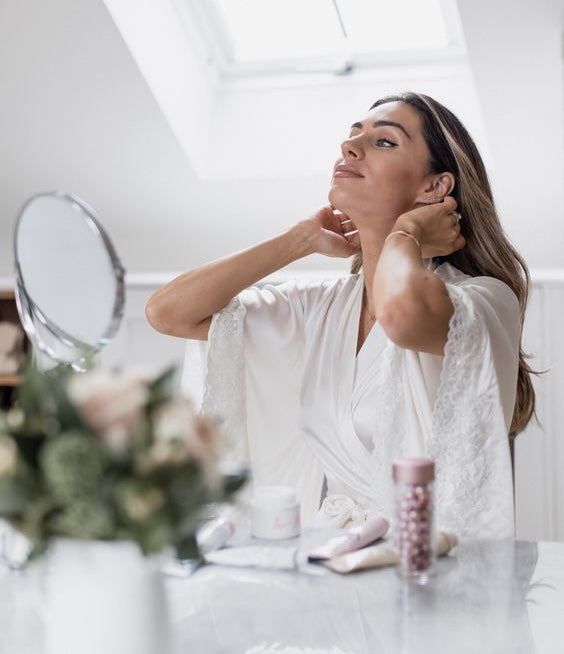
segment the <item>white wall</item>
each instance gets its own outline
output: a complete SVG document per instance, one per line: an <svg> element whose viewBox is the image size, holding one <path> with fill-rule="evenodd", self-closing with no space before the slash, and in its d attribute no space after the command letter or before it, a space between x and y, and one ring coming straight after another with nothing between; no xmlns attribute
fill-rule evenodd
<svg viewBox="0 0 564 654"><path fill-rule="evenodd" d="M184 222L190 200L188 188L193 176L186 159L132 61L102 3L95 0L76 2L68 0L14 0L0 3L0 265L1 273L11 272L11 232L16 214L26 198L35 192L56 189L71 191L85 198L101 215L128 267L159 267L168 264L164 251L170 237L159 239L159 224L165 216L168 226Z"/></svg>
<svg viewBox="0 0 564 654"><path fill-rule="evenodd" d="M49 4L36 0L16 0L0 4L0 276L12 271L11 238L16 215L26 198L39 191L62 189L81 196L98 211L128 271L180 270L249 244L254 238L263 238L295 218L295 204L309 211L318 203L324 185L300 179L294 180L292 197L281 197L264 213L265 200L280 196L280 184L270 181L257 187L251 182L198 182L186 157L139 72L103 4L97 0L50 0Z"/></svg>
<svg viewBox="0 0 564 654"><path fill-rule="evenodd" d="M563 44L562 0L458 0L470 62L481 103L492 155L491 167L494 192L501 215L513 240L532 266L564 266L564 156L563 151L564 131L563 76L562 48Z"/></svg>

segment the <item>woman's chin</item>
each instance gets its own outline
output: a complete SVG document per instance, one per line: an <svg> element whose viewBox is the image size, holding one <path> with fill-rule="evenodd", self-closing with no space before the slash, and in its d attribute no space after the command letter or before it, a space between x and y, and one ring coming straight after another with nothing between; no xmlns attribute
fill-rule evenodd
<svg viewBox="0 0 564 654"><path fill-rule="evenodd" d="M328 194L328 200L331 206L335 209L343 213L347 214L352 208L350 198L346 198L346 194L342 193L339 188L332 187Z"/></svg>

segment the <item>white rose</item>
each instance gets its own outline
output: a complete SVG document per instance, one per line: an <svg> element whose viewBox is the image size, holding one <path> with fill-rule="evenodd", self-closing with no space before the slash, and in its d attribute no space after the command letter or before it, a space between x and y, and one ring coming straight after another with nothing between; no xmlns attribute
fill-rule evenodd
<svg viewBox="0 0 564 654"><path fill-rule="evenodd" d="M215 429L208 420L195 413L191 403L186 398L178 398L160 408L155 417L154 433L155 437L155 447L162 452L169 450L179 456L185 458L193 457L204 462L210 462L216 460L216 438Z"/></svg>
<svg viewBox="0 0 564 654"><path fill-rule="evenodd" d="M68 390L70 398L75 404L79 413L87 425L114 451L119 452L124 450L139 427L143 416L143 410L149 395L146 378L128 373L115 374L104 370L97 370L71 378Z"/></svg>
<svg viewBox="0 0 564 654"><path fill-rule="evenodd" d="M206 418L196 413L191 404L186 398L179 397L160 408L155 416L154 431L154 443L150 452L150 459L153 465L163 465L181 462L193 457L202 464L205 476L210 486L215 487L219 481L219 475L216 463L217 459L217 435L215 426Z"/></svg>

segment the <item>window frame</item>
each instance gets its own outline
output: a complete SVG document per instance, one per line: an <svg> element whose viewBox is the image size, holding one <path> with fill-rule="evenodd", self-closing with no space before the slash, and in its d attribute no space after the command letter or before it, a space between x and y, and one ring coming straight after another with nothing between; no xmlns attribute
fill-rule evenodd
<svg viewBox="0 0 564 654"><path fill-rule="evenodd" d="M228 29L209 0L174 0L181 15L196 27L201 37L208 63L213 65L219 77L227 80L246 79L262 76L279 76L294 77L297 81L306 74L329 74L337 76L347 76L356 71L367 72L371 71L378 72L385 68L401 66L425 66L448 63L458 63L466 57L466 51L460 18L455 0L439 0L445 21L449 44L443 48L419 48L369 53L352 53L352 57L329 55L322 57L307 57L287 59L282 58L250 62L238 62L228 58L231 47Z"/></svg>

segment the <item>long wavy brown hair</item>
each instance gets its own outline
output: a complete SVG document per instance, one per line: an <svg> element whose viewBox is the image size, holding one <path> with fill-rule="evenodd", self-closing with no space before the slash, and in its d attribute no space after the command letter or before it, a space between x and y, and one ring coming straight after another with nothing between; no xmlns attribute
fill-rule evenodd
<svg viewBox="0 0 564 654"><path fill-rule="evenodd" d="M457 181L451 194L457 202L457 209L462 217L461 230L466 242L465 247L447 256L436 258L437 263L448 262L464 273L473 276L489 276L499 279L512 289L519 301L521 320L521 333L529 294L530 280L528 269L525 262L505 235L496 210L489 180L481 157L473 140L458 118L447 108L429 96L411 92L389 96L375 101L371 109L390 102L403 102L414 108L420 116L422 123L422 132L430 154L429 166L432 173L451 172ZM534 373L526 361L527 357L520 344L516 402L509 434L511 438L523 431L535 412L535 394L531 378ZM357 254L352 263L352 272L358 272L362 264L362 254Z"/></svg>

